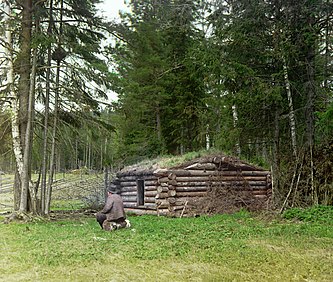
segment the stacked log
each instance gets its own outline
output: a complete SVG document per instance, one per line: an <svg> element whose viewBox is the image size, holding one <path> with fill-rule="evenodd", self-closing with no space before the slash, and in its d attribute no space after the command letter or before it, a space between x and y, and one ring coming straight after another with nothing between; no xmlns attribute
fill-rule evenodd
<svg viewBox="0 0 333 282"><path fill-rule="evenodd" d="M176 194L177 196L176 187L177 183L176 178L176 174L172 173L170 173L162 177L159 177L157 181L157 187L156 204L158 212L162 214L169 214L170 212L170 206L171 206L175 205L176 201Z"/></svg>
<svg viewBox="0 0 333 282"><path fill-rule="evenodd" d="M179 169L160 169L153 172L158 178L158 192L156 196L156 200L157 209L168 209L169 213L174 215L180 211L184 214L185 204L193 197L204 197L213 188L232 187L233 190L240 191L250 191L254 198L262 199L267 197L267 193L269 182L269 172L255 169L250 170L250 166L237 164L237 170L229 170L234 167L228 167L218 171L217 163L195 163L185 168ZM215 162L221 163L223 161L215 159Z"/></svg>
<svg viewBox="0 0 333 282"><path fill-rule="evenodd" d="M119 188L124 201L124 205L127 211L134 212L138 214L177 215L186 215L186 211L189 200L198 197L204 197L213 189L226 188L241 192L245 191L255 198L264 199L268 198L271 183L270 172L262 170L233 159L224 157L215 157L206 162L202 162L194 163L182 168L162 169L143 173L137 172L123 173L118 175L118 180L117 185ZM144 180L144 205L138 206L138 192L137 183L138 179Z"/></svg>
<svg viewBox="0 0 333 282"><path fill-rule="evenodd" d="M157 178L151 173L145 174L133 174L129 175L125 174L118 175L118 179L120 190L120 194L123 200L124 206L126 212L132 212L138 214L157 214L156 207L155 197L157 193L156 186ZM144 205L140 206L138 204L138 193L137 182L138 178L144 180Z"/></svg>

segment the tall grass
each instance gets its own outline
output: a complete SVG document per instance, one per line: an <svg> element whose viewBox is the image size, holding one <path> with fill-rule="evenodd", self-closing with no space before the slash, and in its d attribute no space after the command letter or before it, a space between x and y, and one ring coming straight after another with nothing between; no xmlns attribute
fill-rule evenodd
<svg viewBox="0 0 333 282"><path fill-rule="evenodd" d="M0 225L1 240L0 249L0 281L330 281L333 276L333 222L294 222L277 219L268 221L253 216L245 211L232 215L218 215L210 217L188 218L172 218L149 216L129 216L133 228L120 230L111 233L101 230L93 218L82 217L78 219L55 221L42 221L33 223Z"/></svg>

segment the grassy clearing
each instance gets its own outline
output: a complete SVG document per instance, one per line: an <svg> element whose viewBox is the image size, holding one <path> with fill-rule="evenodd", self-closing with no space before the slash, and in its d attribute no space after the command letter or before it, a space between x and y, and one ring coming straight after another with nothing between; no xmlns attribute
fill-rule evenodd
<svg viewBox="0 0 333 282"><path fill-rule="evenodd" d="M72 201L64 200L60 200L56 199L51 202L51 210L54 211L74 210L76 210L84 209L85 207L85 203L81 200L70 200Z"/></svg>
<svg viewBox="0 0 333 282"><path fill-rule="evenodd" d="M332 221L318 222L296 222L276 220L267 221L243 212L232 215L218 215L211 217L187 218L178 219L152 216L129 217L133 228L120 230L112 233L102 231L93 218L81 218L74 220L51 221L47 222L0 224L0 281L330 281L333 276L333 228Z"/></svg>
<svg viewBox="0 0 333 282"><path fill-rule="evenodd" d="M78 173L57 174L53 186L51 206L51 210L75 210L87 207L87 205L96 200L96 196L100 194L103 196L103 202L105 201L101 187L104 184L103 175L99 174L80 174L80 170ZM14 179L14 175L7 174L2 180L6 179L6 189L4 189L4 185L0 185L0 213L10 212L13 210L14 202L13 189ZM39 177L35 174L31 177L35 180ZM90 200L89 196L94 197Z"/></svg>

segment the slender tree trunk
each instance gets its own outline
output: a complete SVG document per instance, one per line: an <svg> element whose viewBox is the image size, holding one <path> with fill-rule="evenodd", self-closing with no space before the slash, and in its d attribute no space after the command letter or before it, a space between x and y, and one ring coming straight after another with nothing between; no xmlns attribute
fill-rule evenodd
<svg viewBox="0 0 333 282"><path fill-rule="evenodd" d="M8 99L10 103L9 111L11 118L11 122L13 150L16 166L15 165L16 171L14 189L14 209L16 212L19 208L20 200L20 188L21 186L20 181L23 169L23 157L21 144L20 140L19 125L19 105L18 98L14 90L14 73L12 45L12 36L11 29L9 23L9 19L12 13L9 4L5 1L4 12L4 17L3 21L6 29L5 34L5 41L4 50L6 58L7 66L7 71L5 84L7 85L8 93Z"/></svg>
<svg viewBox="0 0 333 282"><path fill-rule="evenodd" d="M92 145L91 140L88 144L88 153L89 151L88 158L88 169L91 169L92 165Z"/></svg>
<svg viewBox="0 0 333 282"><path fill-rule="evenodd" d="M19 108L19 130L21 153L26 152L24 147L26 143L25 139L28 135L26 135L28 119L28 110L30 90L31 58L31 40L32 18L32 0L24 0L22 3L23 11L22 9L21 36L21 45L19 54L18 65L19 82L18 86ZM22 164L17 164L18 170L18 176L20 177L20 181L15 182L21 184L21 187L15 187L15 189L20 189L20 198L19 211L24 212L28 211L29 178L31 177L30 168L30 161L22 156L22 159L17 158L17 161L22 162ZM28 140L28 144L31 144ZM30 138L30 134L28 138Z"/></svg>
<svg viewBox="0 0 333 282"><path fill-rule="evenodd" d="M48 129L49 113L50 96L51 64L51 59L52 55L51 44L49 44L47 52L47 59L46 82L45 103L44 120L43 143L43 150L42 171L41 194L41 209L43 214L47 213L46 212L45 208L46 198L45 196L46 192L47 179L48 157L48 133L49 127ZM47 32L48 36L52 36L53 14L53 0L50 0L49 17L49 24Z"/></svg>
<svg viewBox="0 0 333 282"><path fill-rule="evenodd" d="M234 128L237 129L238 125L238 115L236 105L234 105L232 106L233 122ZM238 139L235 145L236 147L236 152L237 156L240 156L241 154L241 149L239 139L239 137L237 137Z"/></svg>
<svg viewBox="0 0 333 282"><path fill-rule="evenodd" d="M105 166L104 169L104 196L106 200L107 197L107 193L109 185L109 170L108 166Z"/></svg>
<svg viewBox="0 0 333 282"><path fill-rule="evenodd" d="M307 40L308 46L306 63L307 75L308 79L306 83L307 95L306 120L307 128L307 143L310 154L311 184L312 198L314 204L318 204L318 196L314 184L314 171L313 158L314 136L314 102L316 94L315 81L315 44L316 46L315 36L312 34L315 32L313 27L315 19L311 14L308 19L310 39Z"/></svg>
<svg viewBox="0 0 333 282"><path fill-rule="evenodd" d="M310 46L307 61L307 73L308 81L306 82L307 86L306 88L307 90L307 105L306 110L307 132L307 143L310 148L313 146L314 142L314 102L316 89L315 88L315 73L314 69L315 64L314 61L315 55L314 46Z"/></svg>
<svg viewBox="0 0 333 282"><path fill-rule="evenodd" d="M22 191L27 190L30 196L32 211L35 215L38 212L37 207L37 201L36 192L31 181L31 152L33 139L34 115L35 106L34 108L35 96L35 80L37 60L37 49L35 48L33 52L33 60L31 74L29 95L27 123L26 128L24 150L23 159L23 163L24 167L22 177ZM22 201L21 200L20 211L24 212Z"/></svg>
<svg viewBox="0 0 333 282"><path fill-rule="evenodd" d="M100 148L100 169L103 169L103 159L104 151L103 144L101 141Z"/></svg>
<svg viewBox="0 0 333 282"><path fill-rule="evenodd" d="M53 121L52 140L50 160L50 168L49 179L46 191L46 197L45 212L47 215L50 211L51 200L53 179L55 171L56 149L56 140L58 121L59 100L60 78L60 64L61 60L59 58L57 61L57 66L56 77L54 110ZM62 29L63 21L63 4L64 6L63 0L61 0L60 5L60 25L59 32L58 49L61 50L63 27Z"/></svg>
<svg viewBox="0 0 333 282"><path fill-rule="evenodd" d="M206 150L209 150L210 148L210 135L209 128L209 124L207 124L206 127L205 141L206 143Z"/></svg>
<svg viewBox="0 0 333 282"><path fill-rule="evenodd" d="M181 138L180 151L180 155L183 155L185 153L184 140L184 134L185 136L184 132L184 128L182 125L181 132Z"/></svg>
<svg viewBox="0 0 333 282"><path fill-rule="evenodd" d="M76 157L75 161L76 161L75 165L75 169L78 169L79 167L79 163L78 148L78 141L79 140L75 139L75 157Z"/></svg>
<svg viewBox="0 0 333 282"><path fill-rule="evenodd" d="M84 166L87 167L88 167L88 163L89 151L89 141L88 134L86 138L85 151L85 155Z"/></svg>
<svg viewBox="0 0 333 282"><path fill-rule="evenodd" d="M326 24L325 31L325 57L324 76L324 87L327 92L328 90L329 72L329 62L330 52L329 48L330 42L329 32L330 22L330 16L329 9L327 9L326 21L325 26ZM327 8L330 0L327 0L326 3Z"/></svg>
<svg viewBox="0 0 333 282"><path fill-rule="evenodd" d="M288 99L289 111L289 118L291 134L292 144L292 148L294 157L297 158L297 148L296 129L296 125L295 116L294 112L292 95L290 82L289 79L287 65L285 58L283 56L283 68L285 84Z"/></svg>
<svg viewBox="0 0 333 282"><path fill-rule="evenodd" d="M279 189L279 182L280 174L279 169L280 165L279 146L279 138L280 133L279 124L279 114L277 109L275 109L274 131L273 154L272 175L272 201L275 205L277 200L276 198L277 194L276 194Z"/></svg>
<svg viewBox="0 0 333 282"><path fill-rule="evenodd" d="M51 197L52 193L52 187L55 170L56 150L56 140L58 121L59 96L60 68L60 61L57 62L56 84L55 98L54 111L53 120L52 141L51 149L50 162L50 168L49 179L46 192L45 214L48 214L50 210Z"/></svg>
<svg viewBox="0 0 333 282"><path fill-rule="evenodd" d="M157 137L160 142L162 139L162 130L161 123L160 108L159 104L157 104L156 109L156 123Z"/></svg>

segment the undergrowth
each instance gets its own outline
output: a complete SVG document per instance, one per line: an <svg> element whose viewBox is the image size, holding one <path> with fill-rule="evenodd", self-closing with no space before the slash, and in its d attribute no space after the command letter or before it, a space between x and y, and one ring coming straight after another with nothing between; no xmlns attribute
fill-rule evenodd
<svg viewBox="0 0 333 282"><path fill-rule="evenodd" d="M320 222L329 224L333 224L333 206L326 206L318 205L310 208L302 209L304 208L294 208L287 210L283 213L283 217L286 219L293 219L306 222Z"/></svg>

